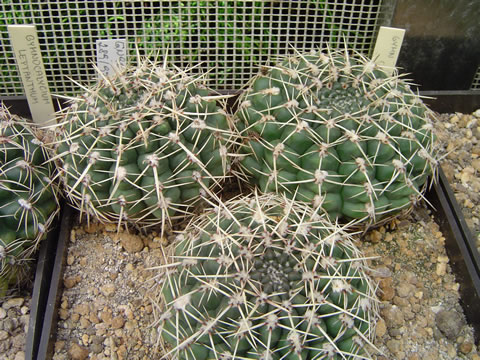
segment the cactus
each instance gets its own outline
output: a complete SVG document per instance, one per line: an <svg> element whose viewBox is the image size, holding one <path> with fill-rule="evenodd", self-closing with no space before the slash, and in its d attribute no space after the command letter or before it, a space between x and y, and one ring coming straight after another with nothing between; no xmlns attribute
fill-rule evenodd
<svg viewBox="0 0 480 360"><path fill-rule="evenodd" d="M40 130L33 132L33 125L29 125L26 121L15 115L11 114L5 105L1 103L0 108L0 231L0 296L5 295L10 285L21 282L31 263L33 253L37 250L40 242L46 235L53 220L59 209L57 196L58 188L53 181L55 177L53 165L48 162L47 153L41 138L34 134L40 134Z"/></svg>
<svg viewBox="0 0 480 360"><path fill-rule="evenodd" d="M188 225L170 251L171 255L160 276L162 312L158 321L165 358L202 360L209 359L333 359L366 358L365 344L371 344L378 309L374 284L368 276L366 262L354 245L350 236L340 227L331 223L325 215L319 216L310 208L274 194L266 194L259 196L233 199L205 212Z"/></svg>
<svg viewBox="0 0 480 360"><path fill-rule="evenodd" d="M205 195L226 176L229 170L228 141L230 134L230 119L216 101L224 105L224 96L214 95L203 85L201 76L194 76L192 71L174 71L149 60L139 58L137 66L130 65L111 78L103 78L93 87L87 88L84 95L71 100L70 106L59 113L61 127L58 132L56 154L68 198L89 220L92 216L102 222L115 222L120 226L127 223L148 226L170 222L172 216L186 214L201 196Z"/></svg>
<svg viewBox="0 0 480 360"><path fill-rule="evenodd" d="M239 151L241 155L239 175L258 186L262 192L281 192L327 212L331 217L345 220L358 219L361 226L377 225L391 217L410 210L422 196L428 176L435 178L436 161L431 120L432 112L395 71L391 77L371 61L356 53L352 56L345 50L329 50L327 54L318 51L290 56L251 79L237 103L238 109L235 116L243 141Z"/></svg>

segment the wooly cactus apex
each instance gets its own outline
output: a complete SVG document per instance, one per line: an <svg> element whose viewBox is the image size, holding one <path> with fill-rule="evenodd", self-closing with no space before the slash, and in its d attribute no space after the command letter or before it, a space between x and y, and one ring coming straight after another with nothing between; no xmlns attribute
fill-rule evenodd
<svg viewBox="0 0 480 360"><path fill-rule="evenodd" d="M428 176L435 178L437 163L431 119L432 112L401 78L395 69L394 76L389 76L373 62L356 53L350 55L347 50L329 50L327 54L318 51L290 56L251 79L237 103L238 107L235 117L243 139L240 149L241 156L239 175L247 181L252 182L264 192L281 192L327 212L332 219L359 219L361 226L377 225L388 218L410 210L422 197Z"/></svg>
<svg viewBox="0 0 480 360"><path fill-rule="evenodd" d="M340 227L329 222L325 215L319 216L310 208L273 194L233 199L206 212L192 221L181 235L160 275L162 313L158 321L159 331L162 341L164 358L205 360L210 359L332 359L369 358L364 345L371 344L377 315L376 287L368 276L366 262L354 245L350 236Z"/></svg>
<svg viewBox="0 0 480 360"><path fill-rule="evenodd" d="M19 117L10 113L5 105L1 103L0 108L0 273L0 296L5 295L10 285L20 283L30 268L33 253L37 250L41 240L45 238L51 224L59 209L58 196L58 188L55 183L55 170L53 164L48 162L47 152L43 142L39 136L41 130L33 129L34 125Z"/></svg>
<svg viewBox="0 0 480 360"><path fill-rule="evenodd" d="M71 100L70 106L58 114L60 127L58 132L56 158L59 164L68 199L90 220L92 216L102 222L114 222L120 225L130 223L146 226L169 223L174 215L185 215L201 196L206 195L227 176L230 169L228 152L231 133L231 122L224 109L225 96L214 95L204 86L202 76L194 75L191 71L169 70L166 65L139 58L137 66L128 66L111 78L102 78L95 86L85 89L84 95Z"/></svg>

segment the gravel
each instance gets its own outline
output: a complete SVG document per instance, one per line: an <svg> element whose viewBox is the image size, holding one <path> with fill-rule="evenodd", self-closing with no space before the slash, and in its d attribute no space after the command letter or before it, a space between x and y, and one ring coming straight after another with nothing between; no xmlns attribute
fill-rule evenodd
<svg viewBox="0 0 480 360"><path fill-rule="evenodd" d="M75 228L72 232L64 281L65 287L60 308L54 359L144 359L161 358L156 349L157 334L153 324L155 320L155 306L151 299L155 297L152 288L153 283L148 281L156 273L146 269L163 264L161 246L166 241L153 234L142 236L133 234L115 233L115 228L107 229L99 225L92 229ZM451 271L445 249L445 239L428 210L419 207L408 218L396 221L372 231L357 239L357 244L371 260L372 276L379 284L380 316L376 329L375 349L370 350L378 360L401 359L473 359L480 360L473 335L473 330L466 322L459 301L459 285Z"/></svg>
<svg viewBox="0 0 480 360"><path fill-rule="evenodd" d="M28 330L31 297L28 296L24 297L16 297L5 299L0 302L0 359L10 360L21 360L25 359L25 355L24 351L26 339L26 334Z"/></svg>
<svg viewBox="0 0 480 360"><path fill-rule="evenodd" d="M443 159L441 163L442 167L465 217L466 222L471 231L476 243L477 249L480 253L480 141L480 109L472 114L443 114L439 116L435 125L438 136L440 146L439 153Z"/></svg>
<svg viewBox="0 0 480 360"><path fill-rule="evenodd" d="M144 235L124 232L117 234L114 227L98 225L87 227L81 224L72 229L66 269L53 359L152 359L162 357L156 350L157 333L154 324L158 310L155 306L152 276L156 273L149 268L163 264L162 246L168 242L155 233ZM370 349L377 360L404 359L412 360L461 359L480 360L472 329L466 321L460 304L459 287L451 270L445 248L445 239L427 208L419 207L407 218L398 220L366 234L356 242L371 259L372 275L379 284L380 318L376 326L375 349ZM440 114L435 124L439 141L439 153L442 158L441 164L480 249L480 110L472 114ZM28 323L30 297L11 298L0 303L0 360L24 359L23 350Z"/></svg>
<svg viewBox="0 0 480 360"><path fill-rule="evenodd" d="M459 285L451 271L444 245L445 239L438 226L425 209L421 208L416 210L408 220L396 221L389 225L370 232L357 244L367 256L375 257L371 261L372 275L379 285L380 313L381 319L377 324L375 345L379 351L372 350L378 360L395 359L399 360L430 359L479 359L474 341L473 330L466 322L459 301Z"/></svg>
<svg viewBox="0 0 480 360"><path fill-rule="evenodd" d="M115 226L98 225L87 227L80 225L72 229L67 258L67 265L64 277L64 289L60 304L54 359L72 359L76 360L91 359L151 359L156 350L157 335L155 327L150 326L154 323L154 306L150 300L156 296L151 289L154 282L149 280L156 274L150 268L161 265L163 257L162 246L167 241L154 233L142 235L125 232L117 233Z"/></svg>

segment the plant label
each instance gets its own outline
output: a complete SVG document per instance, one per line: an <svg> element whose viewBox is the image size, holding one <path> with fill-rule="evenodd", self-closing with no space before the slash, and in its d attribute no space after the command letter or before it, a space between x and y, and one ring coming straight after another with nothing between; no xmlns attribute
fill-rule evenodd
<svg viewBox="0 0 480 360"><path fill-rule="evenodd" d="M372 57L376 64L382 67L384 71L392 75L394 68L396 64L405 33L404 29L381 26L377 38Z"/></svg>
<svg viewBox="0 0 480 360"><path fill-rule="evenodd" d="M127 51L127 46L126 39L107 39L103 40L96 40L97 65L98 69L103 75L107 77L111 77L126 65Z"/></svg>
<svg viewBox="0 0 480 360"><path fill-rule="evenodd" d="M39 125L46 126L55 124L55 113L44 66L37 35L36 28L34 25L8 25L8 29L12 46L20 74L23 86L33 121Z"/></svg>

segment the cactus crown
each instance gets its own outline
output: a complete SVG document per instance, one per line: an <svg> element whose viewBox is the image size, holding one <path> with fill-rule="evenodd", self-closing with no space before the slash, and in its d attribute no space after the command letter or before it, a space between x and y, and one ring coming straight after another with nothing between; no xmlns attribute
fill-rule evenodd
<svg viewBox="0 0 480 360"><path fill-rule="evenodd" d="M375 287L366 274L366 263L353 244L349 235L310 209L274 195L264 195L255 197L235 199L208 211L190 223L177 243L163 277L162 291L164 310L160 320L161 335L167 356L182 359L277 359L286 358L305 359L350 358L361 356L364 344L369 342L373 334L373 320L376 315Z"/></svg>
<svg viewBox="0 0 480 360"><path fill-rule="evenodd" d="M95 87L87 89L84 95L72 100L71 106L59 114L62 125L58 135L57 157L61 166L68 197L88 218L92 216L104 222L116 222L120 224L132 222L146 226L166 223L175 214L184 214L199 197L207 193L224 178L229 170L228 150L230 133L230 121L224 110L224 97L214 95L202 84L202 77L187 71L169 70L166 66L139 59L139 66L130 66L112 78L102 78Z"/></svg>
<svg viewBox="0 0 480 360"><path fill-rule="evenodd" d="M238 100L237 125L243 137L239 175L248 181L252 181L264 192L281 192L326 211L331 218L360 219L366 224L378 224L380 220L408 209L422 196L422 190L428 175L434 175L437 164L430 116L432 112L423 104L419 96L412 92L408 83L402 80L397 73L390 77L372 62L358 54L350 56L347 51L336 50L324 54L316 51L290 56L252 79Z"/></svg>

